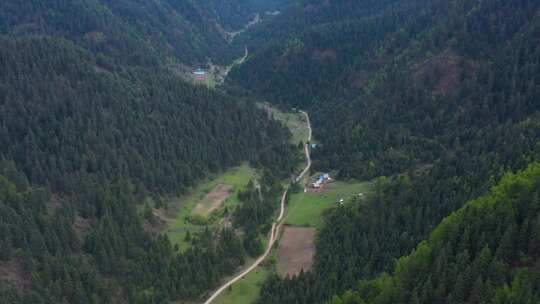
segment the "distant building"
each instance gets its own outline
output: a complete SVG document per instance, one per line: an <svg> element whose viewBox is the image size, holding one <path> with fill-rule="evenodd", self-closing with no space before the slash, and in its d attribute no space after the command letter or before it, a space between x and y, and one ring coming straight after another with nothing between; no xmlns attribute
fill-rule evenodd
<svg viewBox="0 0 540 304"><path fill-rule="evenodd" d="M332 179L328 173L326 173L321 175L312 183L311 184L311 188L315 189L319 189L322 188L328 183L332 181Z"/></svg>
<svg viewBox="0 0 540 304"><path fill-rule="evenodd" d="M199 68L193 72L194 75L196 80L200 81L204 81L206 78L206 71L201 68Z"/></svg>

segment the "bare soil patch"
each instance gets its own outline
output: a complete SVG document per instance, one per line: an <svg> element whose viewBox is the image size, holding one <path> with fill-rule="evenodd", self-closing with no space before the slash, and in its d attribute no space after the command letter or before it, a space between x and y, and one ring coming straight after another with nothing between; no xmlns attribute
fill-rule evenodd
<svg viewBox="0 0 540 304"><path fill-rule="evenodd" d="M25 271L21 261L17 259L13 259L7 262L0 262L0 284L5 283L9 284L13 286L19 290L23 290L31 286L31 275L29 272Z"/></svg>
<svg viewBox="0 0 540 304"><path fill-rule="evenodd" d="M77 214L74 219L73 227L79 236L83 239L90 232L91 226L91 221L82 217L81 216Z"/></svg>
<svg viewBox="0 0 540 304"><path fill-rule="evenodd" d="M464 58L459 55L451 49L447 49L431 58L420 65L417 71L417 77L419 81L426 83L431 83L433 94L448 94L455 90L461 82L462 73L466 70L474 69L474 66Z"/></svg>
<svg viewBox="0 0 540 304"><path fill-rule="evenodd" d="M331 60L335 60L337 57L337 53L335 49L325 49L321 50L315 50L313 53L313 58L318 61L323 61L328 59Z"/></svg>
<svg viewBox="0 0 540 304"><path fill-rule="evenodd" d="M302 270L305 272L311 270L315 251L315 246L314 242L316 229L314 228L296 227L286 227L279 245L277 256L278 264L278 271L281 276L293 276L299 274Z"/></svg>
<svg viewBox="0 0 540 304"><path fill-rule="evenodd" d="M151 221L145 220L144 222L144 226L145 230L153 234L157 234L164 230L167 226L167 221L166 210L162 208L158 209L153 208L152 211L153 218Z"/></svg>
<svg viewBox="0 0 540 304"><path fill-rule="evenodd" d="M225 184L218 184L212 191L205 195L202 201L197 204L193 212L197 215L201 215L205 216L211 214L214 210L218 209L225 200L230 196L233 186Z"/></svg>

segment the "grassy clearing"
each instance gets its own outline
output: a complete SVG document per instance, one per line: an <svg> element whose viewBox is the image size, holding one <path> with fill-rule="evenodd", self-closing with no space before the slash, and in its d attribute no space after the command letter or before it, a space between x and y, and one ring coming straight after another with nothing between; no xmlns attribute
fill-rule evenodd
<svg viewBox="0 0 540 304"><path fill-rule="evenodd" d="M205 79L201 81L202 80L195 80L197 79L193 78L193 84L198 85L203 85L209 88L215 88L217 82L216 81L216 76L213 71L207 71L206 76L205 74ZM191 77L193 77L192 74Z"/></svg>
<svg viewBox="0 0 540 304"><path fill-rule="evenodd" d="M270 273L270 271L263 267L259 266L240 281L232 285L230 289L224 292L221 296L216 299L215 304L250 304L255 302L260 294L260 290L263 284L268 277Z"/></svg>
<svg viewBox="0 0 540 304"><path fill-rule="evenodd" d="M361 193L365 193L369 190L371 183L367 182L346 182L338 181L331 184L326 192L320 193L316 193L304 192L292 194L289 201L287 214L285 220L285 224L293 226L320 227L322 220L322 214L325 210L334 206L342 198L347 200Z"/></svg>
<svg viewBox="0 0 540 304"><path fill-rule="evenodd" d="M255 171L246 164L229 170L223 174L215 177L206 182L199 185L189 194L179 199L173 204L177 206L175 209L168 224L166 233L174 244L178 244L182 250L188 247L188 243L184 241L187 231L191 233L201 231L205 225L219 225L222 216L214 216L219 213L223 213L224 209L233 210L238 203L238 201L236 193L244 187L255 174ZM228 185L232 186L231 195L223 202L221 207L208 216L201 215L194 212L195 207L199 204L208 205L204 200L208 193L220 185Z"/></svg>
<svg viewBox="0 0 540 304"><path fill-rule="evenodd" d="M216 76L212 73L208 73L204 82L205 83L207 87L211 88L215 88L216 84Z"/></svg>
<svg viewBox="0 0 540 304"><path fill-rule="evenodd" d="M298 112L283 112L277 109L270 106L270 105L266 103L259 106L269 110L272 114L274 118L282 123L287 127L288 127L292 134L292 143L296 145L300 142L305 142L308 137L309 133L307 122L304 115Z"/></svg>

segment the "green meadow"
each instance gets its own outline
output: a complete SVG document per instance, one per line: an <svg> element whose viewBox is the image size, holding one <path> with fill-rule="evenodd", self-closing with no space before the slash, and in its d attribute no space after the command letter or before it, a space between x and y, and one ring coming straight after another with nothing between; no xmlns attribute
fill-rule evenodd
<svg viewBox="0 0 540 304"><path fill-rule="evenodd" d="M219 304L251 304L255 302L260 294L260 290L263 284L270 274L270 271L265 268L266 267L259 266L240 281L234 284L226 291L222 295L218 297L214 303Z"/></svg>
<svg viewBox="0 0 540 304"><path fill-rule="evenodd" d="M283 112L276 108L272 107L269 104L265 103L258 106L265 108L270 110L275 120L280 121L280 122L287 127L288 127L292 134L292 143L296 145L300 142L305 142L308 137L309 133L307 122L304 115L299 112Z"/></svg>
<svg viewBox="0 0 540 304"><path fill-rule="evenodd" d="M370 188L371 182L346 181L338 181L330 184L327 190L321 193L302 192L292 194L290 197L285 220L285 225L312 227L320 228L322 221L322 214L327 209L337 205L341 198L347 201L361 193L366 193Z"/></svg>
<svg viewBox="0 0 540 304"><path fill-rule="evenodd" d="M168 224L166 232L173 244L178 244L181 249L185 249L189 246L185 239L187 232L191 233L201 231L206 225L210 226L222 224L225 208L230 211L234 209L238 203L237 194L255 175L255 170L250 167L246 164L239 167L231 169L222 174L208 180L207 182L199 184L190 194L180 198L173 204L174 213ZM208 204L204 201L207 194L219 185L227 185L232 186L231 193L218 209L206 216L195 214L194 210L198 204Z"/></svg>

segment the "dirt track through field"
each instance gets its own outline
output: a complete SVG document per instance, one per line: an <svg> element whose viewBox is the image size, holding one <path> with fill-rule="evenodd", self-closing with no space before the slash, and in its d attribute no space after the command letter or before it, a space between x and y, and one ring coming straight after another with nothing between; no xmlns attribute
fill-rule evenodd
<svg viewBox="0 0 540 304"><path fill-rule="evenodd" d="M283 220L285 212L285 203L288 191L288 186L283 193L280 202L280 213L276 220L273 224L269 236L268 245L264 253L247 268L224 284L213 293L203 304L210 304L224 291L232 285L240 280L245 276L252 271L264 261L272 249L275 242L276 242L280 229L283 224ZM295 180L299 181L308 173L311 166L311 161L308 143L311 141L312 131L309 116L306 112L300 111L306 118L309 131L308 139L304 146L304 149L307 163L305 168Z"/></svg>

